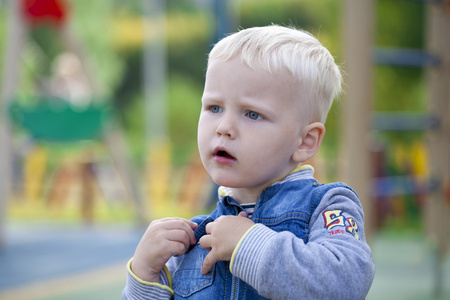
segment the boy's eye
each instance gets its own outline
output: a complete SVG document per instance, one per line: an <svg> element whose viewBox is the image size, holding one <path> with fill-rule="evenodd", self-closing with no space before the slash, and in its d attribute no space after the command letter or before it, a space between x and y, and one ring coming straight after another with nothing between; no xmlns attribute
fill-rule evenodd
<svg viewBox="0 0 450 300"><path fill-rule="evenodd" d="M218 106L212 106L211 105L210 110L212 113L217 113L221 112L221 108Z"/></svg>
<svg viewBox="0 0 450 300"><path fill-rule="evenodd" d="M259 114L255 112L251 111L249 112L248 113L248 117L253 120L257 120L262 118L263 117Z"/></svg>

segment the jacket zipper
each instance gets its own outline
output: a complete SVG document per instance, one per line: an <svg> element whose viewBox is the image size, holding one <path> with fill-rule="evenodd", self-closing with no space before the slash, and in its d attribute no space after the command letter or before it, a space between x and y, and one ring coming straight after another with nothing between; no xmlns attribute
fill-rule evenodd
<svg viewBox="0 0 450 300"><path fill-rule="evenodd" d="M238 281L237 277L233 276L232 298L231 299L233 300L237 299L237 289Z"/></svg>
<svg viewBox="0 0 450 300"><path fill-rule="evenodd" d="M232 295L231 299L234 300L238 299L237 298L237 292L238 278L234 276L233 277L232 291ZM261 193L258 197L258 199L255 205L255 208L260 199L261 195ZM254 218L253 217L253 216L249 218L250 219ZM238 205L237 207L239 207Z"/></svg>

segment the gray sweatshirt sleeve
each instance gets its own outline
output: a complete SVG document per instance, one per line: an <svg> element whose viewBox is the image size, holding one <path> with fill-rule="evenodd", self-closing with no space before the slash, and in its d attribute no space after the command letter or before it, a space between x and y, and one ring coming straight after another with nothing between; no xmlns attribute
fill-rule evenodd
<svg viewBox="0 0 450 300"><path fill-rule="evenodd" d="M145 283L138 280L129 273L127 275L127 284L125 288L122 293L122 300L140 300L163 299L173 299L173 295L171 291L162 287L162 285L150 285Z"/></svg>
<svg viewBox="0 0 450 300"><path fill-rule="evenodd" d="M170 282L171 280L170 275L174 268L176 268L178 261L177 257L172 257L166 265L166 269L161 271L160 276L160 284L145 282L138 278L132 271L130 267L131 265L131 259L128 264L127 283L122 293L122 300L144 300L159 299L161 300L168 299L166 300L173 299L173 292L170 286Z"/></svg>
<svg viewBox="0 0 450 300"><path fill-rule="evenodd" d="M328 299L331 295L333 299L364 299L369 290L373 280L375 268L370 249L366 242L363 227L364 218L362 208L356 194L350 190L342 188L334 188L326 193L311 218L310 225L309 241L306 243L289 232L276 232L263 225L256 225L241 239L240 243L233 256L231 272L255 288L262 296L272 299Z"/></svg>

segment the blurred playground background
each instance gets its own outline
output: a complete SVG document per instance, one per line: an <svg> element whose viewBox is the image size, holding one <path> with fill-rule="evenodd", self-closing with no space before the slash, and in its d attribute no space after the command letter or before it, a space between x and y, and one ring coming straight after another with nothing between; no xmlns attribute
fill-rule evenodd
<svg viewBox="0 0 450 300"><path fill-rule="evenodd" d="M188 217L210 211L215 204L214 185L203 169L197 153L196 131L208 52L215 41L239 28L276 24L290 25L310 31L329 49L345 72L345 92L332 108L327 121L327 133L319 155L312 161L319 181L346 181L358 192L365 210L367 231L377 269L376 279L367 299L450 299L450 264L447 250L450 232L450 163L449 159L450 45L450 2L445 0L412 1L402 0L278 0L138 0L122 1L100 0L0 0L0 299L118 299L125 282L125 266L147 225L152 219L170 216Z"/></svg>

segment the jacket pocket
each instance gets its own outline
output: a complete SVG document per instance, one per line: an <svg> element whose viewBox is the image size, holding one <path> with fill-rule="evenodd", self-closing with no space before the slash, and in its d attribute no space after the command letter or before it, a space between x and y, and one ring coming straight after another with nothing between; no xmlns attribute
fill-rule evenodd
<svg viewBox="0 0 450 300"><path fill-rule="evenodd" d="M173 275L172 290L179 296L186 298L210 286L214 282L215 264L208 274L204 275L201 272L204 259L209 252L201 247L200 245L196 245L195 247L185 254L177 269Z"/></svg>

